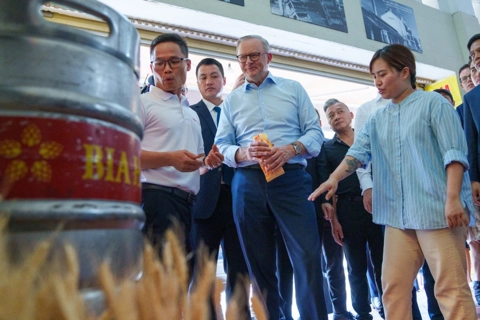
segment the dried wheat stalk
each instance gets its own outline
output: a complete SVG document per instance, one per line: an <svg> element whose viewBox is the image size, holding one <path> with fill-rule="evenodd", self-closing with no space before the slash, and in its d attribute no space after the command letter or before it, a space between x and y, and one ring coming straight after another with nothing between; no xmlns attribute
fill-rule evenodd
<svg viewBox="0 0 480 320"><path fill-rule="evenodd" d="M138 281L128 279L115 279L107 262L102 264L99 271L100 283L106 299L106 309L98 318L87 314L87 310L78 287L79 281L79 263L74 247L65 244L64 251L66 263L61 270L59 262L55 265L46 261L51 248L53 238L41 243L27 259L18 265L14 265L9 261L5 231L8 219L0 218L0 319L51 320L151 320L163 319L209 320L209 302L213 291L218 320L223 319L220 306L220 293L223 289L221 280L215 280L216 262L206 254L201 255L201 267L197 270L196 283L192 292L188 292L189 277L186 256L181 243L172 231L167 232L161 261L151 246L146 243L143 256L143 275ZM227 307L225 320L245 319L240 286L239 285ZM253 296L252 302L258 320L267 319L261 299Z"/></svg>

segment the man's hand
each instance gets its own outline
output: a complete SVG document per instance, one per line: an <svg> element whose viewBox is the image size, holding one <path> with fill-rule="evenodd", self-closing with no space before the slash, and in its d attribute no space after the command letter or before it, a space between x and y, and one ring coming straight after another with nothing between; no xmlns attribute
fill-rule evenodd
<svg viewBox="0 0 480 320"><path fill-rule="evenodd" d="M194 154L186 150L177 150L179 151L174 151L170 153L171 157L172 165L174 168L181 172L191 172L199 169L203 164L202 159L203 155Z"/></svg>
<svg viewBox="0 0 480 320"><path fill-rule="evenodd" d="M262 162L266 167L268 171L275 171L281 167L296 154L292 145L286 145L288 146L276 147L272 148L270 153L262 158Z"/></svg>
<svg viewBox="0 0 480 320"><path fill-rule="evenodd" d="M372 188L368 188L370 189L365 190L363 196L363 201L364 207L367 212L372 213Z"/></svg>
<svg viewBox="0 0 480 320"><path fill-rule="evenodd" d="M271 150L268 144L265 142L257 141L259 142L252 142L248 148L239 148L235 156L236 163L239 163L245 161L253 161L260 162L263 156L270 154Z"/></svg>
<svg viewBox="0 0 480 320"><path fill-rule="evenodd" d="M341 246L343 246L343 239L344 237L342 227L335 215L335 217L331 220L330 220L332 232L332 235L336 243L337 243Z"/></svg>
<svg viewBox="0 0 480 320"><path fill-rule="evenodd" d="M468 226L469 222L467 218L467 214L466 214L461 202L459 198L451 200L447 198L445 209L445 215L447 224L450 229L456 227L464 225Z"/></svg>
<svg viewBox="0 0 480 320"><path fill-rule="evenodd" d="M328 203L324 203L321 205L325 220L332 220L335 214L335 210L332 204Z"/></svg>
<svg viewBox="0 0 480 320"><path fill-rule="evenodd" d="M326 200L329 200L335 193L338 187L338 180L337 180L331 175L327 181L326 181L317 188L308 198L308 200L313 201L319 196L325 192L328 191L326 196Z"/></svg>
<svg viewBox="0 0 480 320"><path fill-rule="evenodd" d="M222 163L224 159L224 156L219 152L218 147L214 144L213 143L212 148L207 156L204 161L205 165L209 168L215 168L219 167Z"/></svg>
<svg viewBox="0 0 480 320"><path fill-rule="evenodd" d="M473 201L475 204L480 206L480 182L476 181L472 181L471 183L472 195Z"/></svg>

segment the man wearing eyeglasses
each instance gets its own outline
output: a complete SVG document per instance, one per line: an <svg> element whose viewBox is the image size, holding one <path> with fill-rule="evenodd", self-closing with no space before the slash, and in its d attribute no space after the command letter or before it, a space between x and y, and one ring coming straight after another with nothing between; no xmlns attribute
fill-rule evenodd
<svg viewBox="0 0 480 320"><path fill-rule="evenodd" d="M305 170L306 159L318 155L324 139L314 108L305 90L298 82L274 76L268 69L272 56L268 42L260 36L251 35L243 37L237 41L237 58L246 80L244 84L225 98L215 140L228 165L238 168L232 182L233 209L235 222L255 290L263 295L271 320L282 319L276 272L275 226L280 230L293 266L296 289L297 306L302 319L325 320L327 315L322 285L321 250L314 205L307 200L312 184L311 178ZM268 183L258 163L265 165L271 172L283 167L285 173ZM273 149L266 142L254 142L253 137L261 133L266 133L273 144Z"/></svg>
<svg viewBox="0 0 480 320"><path fill-rule="evenodd" d="M470 76L474 87L478 86L480 83L480 73L475 65L475 61L471 59L469 62L470 70Z"/></svg>
<svg viewBox="0 0 480 320"><path fill-rule="evenodd" d="M475 87L471 76L470 65L471 64L467 63L462 66L459 70L459 80L461 88L467 93L472 89ZM464 108L463 104L460 104L456 109L458 115L459 115L462 126L463 128L464 120Z"/></svg>
<svg viewBox="0 0 480 320"><path fill-rule="evenodd" d="M191 67L191 62L188 58L188 48L186 42L176 34L164 34L154 39L150 46L151 65L155 86L151 86L150 91L141 96L142 119L144 126L144 134L141 146L141 156L142 206L146 215L146 222L143 229L154 245L160 245L165 231L172 226L174 221L179 222L187 240L190 231L191 223L190 208L200 187L200 176L199 169L203 166L215 168L222 164L223 156L214 148L205 158L200 122L197 114L190 108L186 98L181 92L186 80L187 72ZM186 248L190 251L190 243L186 241Z"/></svg>
<svg viewBox="0 0 480 320"><path fill-rule="evenodd" d="M463 90L467 93L475 87L475 86L472 81L471 75L470 68L469 64L464 64L459 70L459 75L460 85Z"/></svg>

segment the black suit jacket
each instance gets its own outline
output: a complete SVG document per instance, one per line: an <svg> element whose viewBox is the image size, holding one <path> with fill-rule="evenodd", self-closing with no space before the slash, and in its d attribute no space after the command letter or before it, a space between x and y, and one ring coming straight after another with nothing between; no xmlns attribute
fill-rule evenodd
<svg viewBox="0 0 480 320"><path fill-rule="evenodd" d="M480 182L480 168L479 164L480 150L480 141L479 137L480 121L480 86L477 86L465 95L463 103L464 129L468 147L468 159L470 164L470 168L469 172L471 181L475 181Z"/></svg>
<svg viewBox="0 0 480 320"><path fill-rule="evenodd" d="M229 172L224 178L226 184L231 184L231 178L225 178L233 176L233 169L223 164L218 168L211 170L200 177L200 191L196 194L197 199L192 209L192 214L195 219L206 219L211 216L216 206L220 192L220 188L222 176L222 170ZM200 120L204 145L205 155L208 155L213 145L217 129L210 112L202 99L201 101L194 105L190 106L198 115Z"/></svg>
<svg viewBox="0 0 480 320"><path fill-rule="evenodd" d="M462 103L461 105L459 105L456 109L457 113L459 116L461 123L463 129L464 125L464 107Z"/></svg>

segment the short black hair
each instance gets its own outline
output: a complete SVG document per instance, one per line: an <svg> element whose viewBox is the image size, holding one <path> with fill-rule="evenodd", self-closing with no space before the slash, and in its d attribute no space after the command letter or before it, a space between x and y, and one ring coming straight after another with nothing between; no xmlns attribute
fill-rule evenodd
<svg viewBox="0 0 480 320"><path fill-rule="evenodd" d="M218 60L211 58L203 58L198 64L196 68L196 75L198 79L198 72L199 68L203 65L216 65L220 71L223 78L224 76L224 70L222 65Z"/></svg>
<svg viewBox="0 0 480 320"><path fill-rule="evenodd" d="M468 51L470 51L471 46L475 41L480 40L480 33L478 33L471 37L467 44Z"/></svg>
<svg viewBox="0 0 480 320"><path fill-rule="evenodd" d="M461 67L460 68L458 72L459 77L460 77L460 73L465 69L470 69L470 63L466 63L468 64L465 64Z"/></svg>
<svg viewBox="0 0 480 320"><path fill-rule="evenodd" d="M152 55L156 46L161 43L170 42L176 43L180 48L182 53L184 54L187 59L188 57L188 47L186 42L182 37L175 33L166 33L156 37L152 42L150 46L150 53L151 59L153 59Z"/></svg>
<svg viewBox="0 0 480 320"><path fill-rule="evenodd" d="M454 102L454 101L453 97L450 91L446 89L440 88L441 89L436 89L432 91L439 93L440 94L444 94L450 97L451 101Z"/></svg>

